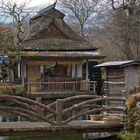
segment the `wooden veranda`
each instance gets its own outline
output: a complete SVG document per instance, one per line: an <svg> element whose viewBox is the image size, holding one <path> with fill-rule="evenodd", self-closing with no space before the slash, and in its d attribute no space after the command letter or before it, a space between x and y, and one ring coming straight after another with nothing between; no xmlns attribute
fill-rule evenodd
<svg viewBox="0 0 140 140"><path fill-rule="evenodd" d="M96 91L96 81L87 81L83 80L80 78L49 78L47 82L34 82L26 83L25 86L27 90L28 88L28 92L29 94L40 93L55 92L55 93L60 92L88 92L86 93L90 92L95 93Z"/></svg>

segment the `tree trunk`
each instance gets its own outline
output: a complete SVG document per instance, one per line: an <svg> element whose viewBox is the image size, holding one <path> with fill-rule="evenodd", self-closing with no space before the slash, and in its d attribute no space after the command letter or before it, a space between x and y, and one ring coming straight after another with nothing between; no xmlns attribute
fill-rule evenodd
<svg viewBox="0 0 140 140"><path fill-rule="evenodd" d="M130 42L128 38L125 38L124 43L125 54L128 60L134 59L133 56L133 54L130 47Z"/></svg>
<svg viewBox="0 0 140 140"><path fill-rule="evenodd" d="M81 29L80 33L81 31L81 36L84 36L84 24L80 24L80 31Z"/></svg>

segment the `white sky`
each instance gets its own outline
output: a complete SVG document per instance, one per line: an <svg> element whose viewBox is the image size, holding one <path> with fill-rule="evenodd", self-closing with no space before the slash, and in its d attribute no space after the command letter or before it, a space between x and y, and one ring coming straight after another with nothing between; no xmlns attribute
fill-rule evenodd
<svg viewBox="0 0 140 140"><path fill-rule="evenodd" d="M13 1L18 3L22 3L31 1L28 6L31 7L29 6L33 7L32 6L34 7L39 6L44 6L49 4L53 4L55 0L6 0L9 1Z"/></svg>
<svg viewBox="0 0 140 140"><path fill-rule="evenodd" d="M30 3L26 6L28 7L31 8L29 7L34 7L37 11L34 11L36 12L34 13L32 14L36 14L36 13L38 10L39 10L48 6L54 3L56 0L2 0L5 2L11 4L16 3L17 4L21 4L22 6L23 3L27 3L25 4ZM8 18L8 16L5 21L5 18L2 18L0 21L1 22L2 20L2 23L4 19L4 22L8 22L6 23L12 22L11 17Z"/></svg>
<svg viewBox="0 0 140 140"><path fill-rule="evenodd" d="M45 5L52 4L53 4L54 0L32 0L30 4L30 6L35 6L44 5L47 4ZM21 1L25 1L23 0L18 0Z"/></svg>

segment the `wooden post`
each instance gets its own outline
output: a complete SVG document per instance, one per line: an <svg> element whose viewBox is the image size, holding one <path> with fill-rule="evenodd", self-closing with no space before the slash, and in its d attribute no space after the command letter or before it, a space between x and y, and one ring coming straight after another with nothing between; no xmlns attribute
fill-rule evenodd
<svg viewBox="0 0 140 140"><path fill-rule="evenodd" d="M62 125L62 120L63 114L62 110L63 108L63 104L62 106L63 100L61 99L57 99L56 104L56 121L57 125Z"/></svg>
<svg viewBox="0 0 140 140"><path fill-rule="evenodd" d="M26 64L24 62L20 62L22 63L18 65L20 70L18 70L20 74L19 75L22 79L22 84L23 88L25 85L26 71Z"/></svg>
<svg viewBox="0 0 140 140"><path fill-rule="evenodd" d="M43 115L43 111L41 107L37 106L36 107L37 112L41 115ZM41 103L41 97L36 97L36 101L40 103Z"/></svg>
<svg viewBox="0 0 140 140"><path fill-rule="evenodd" d="M21 76L21 64L22 63L18 62L18 78L22 77Z"/></svg>
<svg viewBox="0 0 140 140"><path fill-rule="evenodd" d="M125 121L125 117L124 116L126 115L126 111L121 114L123 114L122 121L124 122ZM123 98L126 99L125 90L120 91L123 93ZM123 107L125 107L125 104L126 100L122 101L123 103Z"/></svg>
<svg viewBox="0 0 140 140"><path fill-rule="evenodd" d="M22 78L22 86L23 88L25 84L25 80L23 76Z"/></svg>
<svg viewBox="0 0 140 140"><path fill-rule="evenodd" d="M90 80L88 78L88 60L86 63L86 81Z"/></svg>
<svg viewBox="0 0 140 140"><path fill-rule="evenodd" d="M88 61L87 59L86 66L86 78L85 87L86 89L84 90L88 91L89 89L89 85L88 80L89 82L88 74L88 70L89 72L88 67Z"/></svg>
<svg viewBox="0 0 140 140"><path fill-rule="evenodd" d="M96 93L96 82L93 82L93 92Z"/></svg>
<svg viewBox="0 0 140 140"><path fill-rule="evenodd" d="M41 103L41 97L36 97L36 101L40 103Z"/></svg>
<svg viewBox="0 0 140 140"><path fill-rule="evenodd" d="M108 96L108 87L106 82L104 83L105 85L105 96L109 97ZM105 102L106 107L108 108L108 98ZM108 114L108 111L106 111L106 114Z"/></svg>
<svg viewBox="0 0 140 140"><path fill-rule="evenodd" d="M29 94L31 94L31 84L29 84L29 88L28 91L29 89Z"/></svg>

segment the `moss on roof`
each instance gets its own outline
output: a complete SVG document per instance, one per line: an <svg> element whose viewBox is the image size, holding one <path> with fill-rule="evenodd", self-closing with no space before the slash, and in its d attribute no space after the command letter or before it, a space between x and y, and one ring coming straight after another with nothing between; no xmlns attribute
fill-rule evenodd
<svg viewBox="0 0 140 140"><path fill-rule="evenodd" d="M91 45L87 43L89 42L83 41L76 41L65 39L54 39L56 40L50 39L38 39L40 40L35 40L25 41L22 45L22 50L42 50L46 51L49 50L47 51L52 50L74 50L89 49L96 49Z"/></svg>

